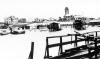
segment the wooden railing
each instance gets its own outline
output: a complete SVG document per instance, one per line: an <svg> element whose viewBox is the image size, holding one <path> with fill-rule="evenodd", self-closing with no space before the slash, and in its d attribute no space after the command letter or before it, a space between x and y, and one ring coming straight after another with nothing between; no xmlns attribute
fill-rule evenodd
<svg viewBox="0 0 100 59"><path fill-rule="evenodd" d="M100 40L96 40L99 39L98 36L98 32L100 32L100 31L92 31L94 32L89 32L81 34L71 34L59 36L46 37L46 44L45 57L43 58L47 58L50 59L51 58L52 59L57 59L55 57L53 58L49 55L49 48L57 47L58 46L60 50L59 49L59 53L62 55L64 51L63 50L63 45L66 45L74 43L74 48L77 49L78 49L78 47L77 43L80 42L85 41L86 43L85 42L85 46L86 48L88 44L89 45L90 45L94 44L95 48L94 50L96 51L97 50L96 47L97 49L97 44L100 43ZM93 38L93 40L92 40L89 38L79 39L78 36L88 37L84 35L86 34L90 34L88 33L95 33L95 36ZM49 39L52 40L49 38L59 38L60 42L58 43L53 44L49 44ZM61 38L65 37L69 37L70 36L74 36L75 38L75 40L70 39L72 40L65 42L61 41L64 40ZM94 52L95 58L97 58L97 54L95 53ZM95 43L89 43L89 41L92 41ZM59 56L55 56L59 58L60 55ZM89 52L90 54L90 49ZM89 48L87 48L87 49L88 49ZM70 49L69 48L69 50L70 50Z"/></svg>

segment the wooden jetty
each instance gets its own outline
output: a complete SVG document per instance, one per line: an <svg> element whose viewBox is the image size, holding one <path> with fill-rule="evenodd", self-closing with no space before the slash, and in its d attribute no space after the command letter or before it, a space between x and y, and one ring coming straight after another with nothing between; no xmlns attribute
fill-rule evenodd
<svg viewBox="0 0 100 59"><path fill-rule="evenodd" d="M83 34L77 34L79 33L75 34L71 34L59 36L46 37L46 47L44 59L82 59L80 58L86 59L84 58L92 59L96 59L100 56L98 56L100 52L100 43L99 45L100 41L100 37L98 37L98 32L100 32L100 31L96 31L92 32L88 32ZM59 51L57 52L60 53L56 56L52 56L54 57L50 56L50 54L48 53L50 53L49 49L51 48L55 48L53 47L59 47ZM51 44L49 44L49 40L51 40L51 38L57 38L61 41L59 43ZM73 37L71 36L75 37L75 40L70 39L72 40L65 42L63 42L63 37L69 37L69 36ZM72 44L73 42L74 46L74 47L70 49L66 49L64 52L63 47L65 45ZM79 41L80 42L83 42L84 40L85 44L80 46L78 46ZM91 33L96 33L94 34L89 34ZM82 37L84 38L79 38ZM86 35L87 34L89 35Z"/></svg>

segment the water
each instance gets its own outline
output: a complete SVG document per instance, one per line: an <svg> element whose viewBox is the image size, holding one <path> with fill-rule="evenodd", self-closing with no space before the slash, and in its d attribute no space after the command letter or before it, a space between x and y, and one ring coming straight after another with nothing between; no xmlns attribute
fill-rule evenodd
<svg viewBox="0 0 100 59"><path fill-rule="evenodd" d="M9 35L0 36L0 59L28 59L31 48L31 42L34 42L34 54L33 59L44 59L46 44L46 37L51 36L53 36L66 35L70 33L70 34L73 33L74 33L74 29L70 28L63 28L63 30L55 32L43 31L38 30L26 31L26 33L24 34L15 35L7 34ZM54 56L57 55L58 55L58 49L60 48L56 47L55 48L51 48L50 51L50 55ZM59 42L59 39L51 39L49 43L51 43L49 44L53 43ZM73 47L73 43L72 45L70 44L66 46L63 47L67 49L68 49ZM71 40L70 36L69 38L64 38L63 37L64 41L69 41ZM91 27L90 27L89 31L92 30L93 32L93 28ZM97 27L96 26L94 30L98 28L99 31L99 28ZM82 44L84 43L79 43L79 45Z"/></svg>

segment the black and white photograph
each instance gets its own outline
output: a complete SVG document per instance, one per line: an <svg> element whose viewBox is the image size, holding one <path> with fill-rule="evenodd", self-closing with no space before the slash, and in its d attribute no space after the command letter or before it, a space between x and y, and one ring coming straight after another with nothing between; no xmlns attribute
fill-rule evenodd
<svg viewBox="0 0 100 59"><path fill-rule="evenodd" d="M100 0L0 0L0 59L100 59Z"/></svg>

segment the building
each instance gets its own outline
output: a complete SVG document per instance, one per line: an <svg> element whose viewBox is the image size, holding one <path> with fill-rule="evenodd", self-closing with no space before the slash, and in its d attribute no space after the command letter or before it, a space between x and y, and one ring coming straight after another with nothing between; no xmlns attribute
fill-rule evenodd
<svg viewBox="0 0 100 59"><path fill-rule="evenodd" d="M26 18L22 18L17 21L20 23L26 23Z"/></svg>
<svg viewBox="0 0 100 59"><path fill-rule="evenodd" d="M26 23L26 18L20 18L20 19L14 16L9 16L11 17L7 17L4 22L4 23L14 25L12 24L22 23Z"/></svg>
<svg viewBox="0 0 100 59"><path fill-rule="evenodd" d="M69 13L69 8L67 7L65 7L65 15L64 16L68 15Z"/></svg>
<svg viewBox="0 0 100 59"><path fill-rule="evenodd" d="M17 24L18 22L18 18L17 18L14 16L9 16L11 17L7 17L4 21L4 23L9 24Z"/></svg>
<svg viewBox="0 0 100 59"><path fill-rule="evenodd" d="M76 18L72 15L66 15L68 16L63 16L63 18L59 17L59 20L57 21L74 21L75 19Z"/></svg>

